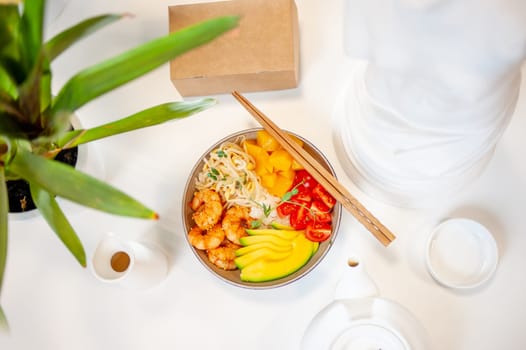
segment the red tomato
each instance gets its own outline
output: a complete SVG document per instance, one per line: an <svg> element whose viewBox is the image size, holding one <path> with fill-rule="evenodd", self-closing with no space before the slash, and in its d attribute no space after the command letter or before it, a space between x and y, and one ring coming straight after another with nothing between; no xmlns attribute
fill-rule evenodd
<svg viewBox="0 0 526 350"><path fill-rule="evenodd" d="M310 224L312 233L313 240L320 241L321 234L328 229L330 236L332 218L331 211L336 202L334 198L305 170L303 169L296 171L292 187L296 189L297 193L292 196L286 201L277 207L277 212L280 217L284 217L289 216L290 225L297 230L307 229ZM313 238L318 234L319 238ZM318 226L321 224L325 226Z"/></svg>
<svg viewBox="0 0 526 350"><path fill-rule="evenodd" d="M314 242L322 242L326 240L331 236L332 230L331 225L326 223L312 223L306 226L305 237L310 240Z"/></svg>
<svg viewBox="0 0 526 350"><path fill-rule="evenodd" d="M325 203L318 199L314 199L311 203L310 205L310 209L315 213L328 213L332 210L330 208L325 205Z"/></svg>
<svg viewBox="0 0 526 350"><path fill-rule="evenodd" d="M299 193L305 192L310 193L314 187L318 184L316 180L305 170L301 169L296 171L295 176L293 183L293 188L295 187L298 189ZM297 185L300 184L299 186Z"/></svg>
<svg viewBox="0 0 526 350"><path fill-rule="evenodd" d="M323 202L317 199L313 200L310 206L311 215L313 216L313 221L317 223L330 223L332 222L331 209L326 206Z"/></svg>
<svg viewBox="0 0 526 350"><path fill-rule="evenodd" d="M318 199L324 203L329 209L333 208L336 202L336 201L322 185L318 184L313 188L312 193L312 195L314 199Z"/></svg>
<svg viewBox="0 0 526 350"><path fill-rule="evenodd" d="M283 202L279 204L276 209L277 210L277 214L282 218L283 218L289 215L293 212L297 210L297 205L294 204L289 202Z"/></svg>
<svg viewBox="0 0 526 350"><path fill-rule="evenodd" d="M303 206L296 206L297 210L292 212L289 217L290 225L296 230L302 230L306 228L307 226L312 220L311 216L309 214L309 209Z"/></svg>
<svg viewBox="0 0 526 350"><path fill-rule="evenodd" d="M290 202L292 202L302 204L308 206L309 206L312 200L312 196L309 194L305 192L298 192L298 193L292 196L290 200Z"/></svg>

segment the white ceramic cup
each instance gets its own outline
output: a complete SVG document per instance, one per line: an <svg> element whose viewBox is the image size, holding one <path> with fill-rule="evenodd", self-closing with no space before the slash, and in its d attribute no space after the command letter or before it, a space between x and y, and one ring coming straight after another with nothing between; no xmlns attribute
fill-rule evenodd
<svg viewBox="0 0 526 350"><path fill-rule="evenodd" d="M99 243L93 255L92 262L92 270L95 276L103 282L116 284L126 287L138 289L144 289L156 286L165 279L168 273L168 264L167 257L157 248L147 243L120 239L115 235L110 233Z"/></svg>

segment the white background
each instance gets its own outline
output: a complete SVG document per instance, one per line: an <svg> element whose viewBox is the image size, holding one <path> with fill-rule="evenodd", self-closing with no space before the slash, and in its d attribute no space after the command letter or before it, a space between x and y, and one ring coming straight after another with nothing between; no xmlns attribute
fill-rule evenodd
<svg viewBox="0 0 526 350"><path fill-rule="evenodd" d="M166 280L159 287L146 291L133 291L101 283L88 270L80 267L40 217L10 222L9 253L1 301L10 323L11 335L0 335L0 349L297 349L306 326L319 309L329 303L348 256L358 254L384 297L402 304L422 322L437 349L526 349L526 296L525 250L526 166L524 161L526 120L526 107L523 98L487 169L479 179L447 202L425 210L401 209L385 205L368 197L353 186L336 158L331 136L331 113L353 62L344 57L342 42L343 0L298 0L301 43L300 85L297 89L246 94L251 101L283 128L296 132L316 144L331 161L340 179L399 238L388 248L383 248L348 212L344 213L335 246L311 274L291 285L271 290L246 290L229 285L211 275L197 260L186 243L181 222L181 198L187 176L197 158L213 143L230 133L258 125L230 95L218 95L219 105L190 118L97 142L90 156L100 156L104 169L99 175L112 184L159 211L161 219L157 222L118 217L74 206L68 215L84 244L89 259L106 232L113 232L127 239L148 237L170 242L172 268ZM168 32L168 6L186 2L180 1L71 0L48 26L47 37L89 16L110 12L129 12L135 15L108 27L87 39L56 60L53 66L55 93L77 70ZM424 243L432 227L445 218L459 216L473 218L489 228L497 241L500 257L497 273L484 287L468 292L456 292L437 285L426 271L423 258ZM169 78L168 64L150 74L85 106L78 114L84 126L89 127L122 117L159 103L181 99Z"/></svg>

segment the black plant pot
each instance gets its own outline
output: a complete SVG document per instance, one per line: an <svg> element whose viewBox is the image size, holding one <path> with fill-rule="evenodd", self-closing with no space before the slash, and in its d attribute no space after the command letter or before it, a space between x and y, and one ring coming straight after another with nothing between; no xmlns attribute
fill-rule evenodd
<svg viewBox="0 0 526 350"><path fill-rule="evenodd" d="M9 205L9 213L17 213L30 211L36 209L36 207L31 196L29 185L27 181L21 179L19 180L11 180L7 181L7 185ZM75 167L77 163L78 147L74 147L74 148L63 150L57 154L55 160L56 160L69 165Z"/></svg>

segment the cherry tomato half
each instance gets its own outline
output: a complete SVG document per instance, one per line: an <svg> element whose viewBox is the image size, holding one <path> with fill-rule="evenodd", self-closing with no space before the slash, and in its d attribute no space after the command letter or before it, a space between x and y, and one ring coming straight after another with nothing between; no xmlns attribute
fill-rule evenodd
<svg viewBox="0 0 526 350"><path fill-rule="evenodd" d="M310 240L314 242L322 242L326 240L331 236L332 230L331 225L326 223L312 223L306 226L305 237Z"/></svg>
<svg viewBox="0 0 526 350"><path fill-rule="evenodd" d="M310 212L313 217L313 221L317 223L330 223L332 222L331 209L326 206L321 200L317 199L313 200L310 206Z"/></svg>
<svg viewBox="0 0 526 350"><path fill-rule="evenodd" d="M318 183L306 170L302 169L296 171L295 176L293 183L293 188L295 187L297 188L299 193L306 193L310 194L312 190ZM297 185L300 184L299 186Z"/></svg>
<svg viewBox="0 0 526 350"><path fill-rule="evenodd" d="M288 202L283 202L279 204L276 209L278 215L282 218L283 218L289 215L295 211L296 211L298 206L295 204Z"/></svg>
<svg viewBox="0 0 526 350"><path fill-rule="evenodd" d="M291 213L289 218L290 224L295 230L302 230L306 228L308 224L312 221L312 218L309 214L309 209L304 206L297 206L296 205L297 209Z"/></svg>
<svg viewBox="0 0 526 350"><path fill-rule="evenodd" d="M298 193L294 195L290 198L290 202L297 203L304 205L309 206L312 200L312 196L308 193L304 192L298 192Z"/></svg>
<svg viewBox="0 0 526 350"><path fill-rule="evenodd" d="M318 184L312 189L312 197L321 201L330 209L332 209L336 203L336 201L334 197L330 194L329 193L322 185Z"/></svg>

